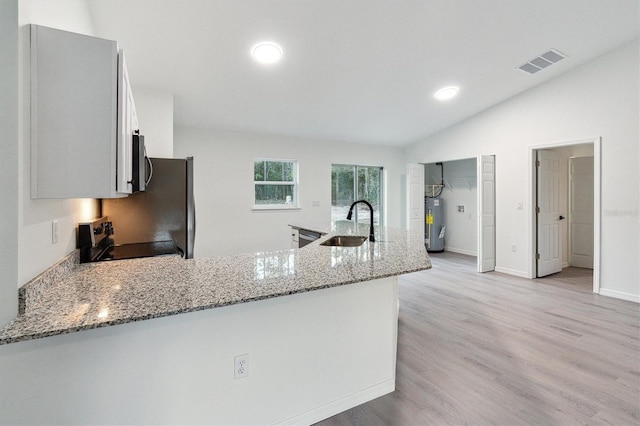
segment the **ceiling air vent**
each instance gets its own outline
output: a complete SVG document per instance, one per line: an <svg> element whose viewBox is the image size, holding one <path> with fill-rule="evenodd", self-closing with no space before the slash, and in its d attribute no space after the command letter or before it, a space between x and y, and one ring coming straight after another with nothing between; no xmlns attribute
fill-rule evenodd
<svg viewBox="0 0 640 426"><path fill-rule="evenodd" d="M526 63L517 68L528 73L533 74L549 66L554 64L567 57L567 56L558 51L554 49L552 49L532 59Z"/></svg>

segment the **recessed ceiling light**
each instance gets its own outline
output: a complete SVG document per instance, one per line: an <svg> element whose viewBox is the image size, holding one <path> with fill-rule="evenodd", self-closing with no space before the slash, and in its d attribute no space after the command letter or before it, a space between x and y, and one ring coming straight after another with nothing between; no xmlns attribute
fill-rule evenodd
<svg viewBox="0 0 640 426"><path fill-rule="evenodd" d="M435 98L439 100L447 100L452 98L456 96L459 91L459 88L455 86L449 86L441 89L437 91L434 95Z"/></svg>
<svg viewBox="0 0 640 426"><path fill-rule="evenodd" d="M260 63L269 64L277 62L280 60L283 54L282 48L278 44L268 41L264 41L266 42L261 42L253 46L251 50L251 54L254 59Z"/></svg>

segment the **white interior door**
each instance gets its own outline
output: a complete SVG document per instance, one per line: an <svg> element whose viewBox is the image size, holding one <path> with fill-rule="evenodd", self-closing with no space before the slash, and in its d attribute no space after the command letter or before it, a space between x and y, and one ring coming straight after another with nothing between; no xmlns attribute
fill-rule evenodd
<svg viewBox="0 0 640 426"><path fill-rule="evenodd" d="M593 269L594 229L594 157L569 158L569 265L579 267Z"/></svg>
<svg viewBox="0 0 640 426"><path fill-rule="evenodd" d="M495 270L495 227L496 223L495 216L495 156L478 156L478 180L479 178L478 193L479 223L478 226L478 251L477 262L478 272L486 272Z"/></svg>
<svg viewBox="0 0 640 426"><path fill-rule="evenodd" d="M424 175L424 164L413 164L411 163L407 165L406 173L407 203L407 228L412 231L416 231L424 235L425 216L424 215L424 188L425 184Z"/></svg>
<svg viewBox="0 0 640 426"><path fill-rule="evenodd" d="M562 248L560 223L564 218L560 209L560 185L563 178L560 168L561 157L557 154L550 150L537 150L537 157L537 257L537 277L541 277L562 271Z"/></svg>

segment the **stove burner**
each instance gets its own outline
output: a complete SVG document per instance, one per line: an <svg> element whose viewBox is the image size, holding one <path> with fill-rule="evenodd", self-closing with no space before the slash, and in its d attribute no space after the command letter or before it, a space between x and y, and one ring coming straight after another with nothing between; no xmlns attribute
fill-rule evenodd
<svg viewBox="0 0 640 426"><path fill-rule="evenodd" d="M175 245L174 241L170 240L120 244L114 244L114 240L110 236L114 234L114 230L111 222L110 222L106 216L87 222L79 223L78 228L78 242L77 246L80 250L80 263L138 258L172 254L179 254L184 257L182 250Z"/></svg>

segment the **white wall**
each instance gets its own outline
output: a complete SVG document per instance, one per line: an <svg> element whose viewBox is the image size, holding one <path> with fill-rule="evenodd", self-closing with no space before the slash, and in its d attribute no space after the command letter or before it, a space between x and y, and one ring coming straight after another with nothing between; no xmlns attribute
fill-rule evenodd
<svg viewBox="0 0 640 426"><path fill-rule="evenodd" d="M404 206L403 190L405 167L402 149L372 146L248 133L176 127L174 134L174 152L176 157L194 156L194 187L197 217L197 230L195 248L196 257L268 250L285 249L290 248L290 234L287 224L291 222L329 221L331 197L331 163L383 166L385 171L388 190L386 218L388 226L402 227ZM299 196L301 209L297 211L253 211L253 160L259 157L293 159L298 161L300 176ZM314 201L318 201L318 207L311 206Z"/></svg>
<svg viewBox="0 0 640 426"><path fill-rule="evenodd" d="M132 88L140 130L145 137L145 145L148 155L152 157L169 158L173 158L173 94L168 91L137 86Z"/></svg>
<svg viewBox="0 0 640 426"><path fill-rule="evenodd" d="M446 228L445 235L445 251L449 251L473 256L477 256L477 173L476 158L443 162L445 186L440 196L443 201L443 223ZM440 184L440 166L432 164L425 167L425 181L427 185ZM464 212L458 212L458 206L464 206Z"/></svg>
<svg viewBox="0 0 640 426"><path fill-rule="evenodd" d="M1 0L0 5L0 80L0 128L0 156L2 163L0 170L0 234L0 239L3 243L0 247L0 270L2 274L0 281L0 327L8 322L17 315L18 254L16 248L18 244L18 228L19 224L18 203L19 197L16 183L19 178L19 122L18 63L19 59L18 50L18 0Z"/></svg>
<svg viewBox="0 0 640 426"><path fill-rule="evenodd" d="M20 0L19 20L20 26L28 24L36 24L73 32L90 35L94 35L94 29L87 3L82 0Z"/></svg>
<svg viewBox="0 0 640 426"><path fill-rule="evenodd" d="M640 233L639 218L640 199L638 186L639 130L639 45L635 41L542 85L532 89L406 149L406 161L427 163L486 154L496 154L496 215L497 219L496 252L498 270L532 277L531 264L533 243L529 238L528 232L532 211L529 202L532 193L528 155L529 147L546 143L602 137L602 225L601 294L640 301L640 270L638 265ZM524 210L519 211L516 207L518 201L525 202ZM519 250L513 254L510 249L512 244L517 244Z"/></svg>

